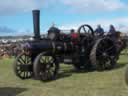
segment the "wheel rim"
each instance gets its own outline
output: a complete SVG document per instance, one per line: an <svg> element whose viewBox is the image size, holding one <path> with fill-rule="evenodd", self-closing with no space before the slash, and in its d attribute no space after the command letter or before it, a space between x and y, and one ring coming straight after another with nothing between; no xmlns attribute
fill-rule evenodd
<svg viewBox="0 0 128 96"><path fill-rule="evenodd" d="M36 79L38 79L42 81L48 81L56 78L56 77L58 70L58 66L59 68L57 61L56 63L56 59L52 56L46 56L45 54L41 53L41 54L37 56L34 62L34 72Z"/></svg>
<svg viewBox="0 0 128 96"><path fill-rule="evenodd" d="M14 69L17 76L22 79L27 79L32 77L32 72L33 74L32 69L32 64L31 57L23 53L21 54L17 57L14 65Z"/></svg>
<svg viewBox="0 0 128 96"><path fill-rule="evenodd" d="M39 68L41 68L40 71L39 75L40 73L40 75L43 80L51 79L51 78L54 74L55 70L55 66L54 59L50 56L42 56L39 62L42 66Z"/></svg>
<svg viewBox="0 0 128 96"><path fill-rule="evenodd" d="M114 44L113 43L110 39L102 39L98 40L96 44L94 46L92 51L93 51L90 58L91 58L91 62L96 66L97 66L97 68L101 70L108 69L109 69L113 66L115 58L116 53L116 49Z"/></svg>

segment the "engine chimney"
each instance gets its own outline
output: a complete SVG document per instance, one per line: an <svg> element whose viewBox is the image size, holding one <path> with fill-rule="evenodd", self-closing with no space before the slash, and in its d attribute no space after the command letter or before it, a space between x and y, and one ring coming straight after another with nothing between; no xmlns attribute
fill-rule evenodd
<svg viewBox="0 0 128 96"><path fill-rule="evenodd" d="M34 34L34 39L36 40L40 40L41 39L40 34L40 10L33 10L33 20Z"/></svg>

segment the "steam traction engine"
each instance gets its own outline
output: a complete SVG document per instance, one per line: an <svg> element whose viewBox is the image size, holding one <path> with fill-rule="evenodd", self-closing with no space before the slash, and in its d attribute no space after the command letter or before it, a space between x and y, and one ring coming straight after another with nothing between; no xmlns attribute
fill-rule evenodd
<svg viewBox="0 0 128 96"><path fill-rule="evenodd" d="M79 39L77 45L74 45L71 39L70 34L62 34L58 28L52 27L49 29L47 38L41 38L40 34L40 30L39 25L40 27L40 21L39 14L40 14L39 10L35 10L33 11L34 31L34 39L33 41L29 41L22 45L23 47L23 51L16 59L14 63L14 69L15 73L19 78L24 79L30 78L33 76L37 79L44 81L49 80L55 79L57 75L59 69L59 65L62 63L68 64L72 64L75 68L79 70L92 69L96 69L100 70L109 69L114 67L116 63L116 48L114 42L109 38L104 38L96 39L95 36L93 29L88 25L83 25L79 27L77 31L78 33Z"/></svg>

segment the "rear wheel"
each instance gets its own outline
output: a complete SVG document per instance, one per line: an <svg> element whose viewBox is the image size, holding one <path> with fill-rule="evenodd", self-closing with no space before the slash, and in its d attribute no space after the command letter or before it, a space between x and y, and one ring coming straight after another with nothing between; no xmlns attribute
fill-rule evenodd
<svg viewBox="0 0 128 96"><path fill-rule="evenodd" d="M116 63L116 48L112 40L111 40L107 38L104 38L97 40L91 51L90 55L90 59L92 66L93 64L94 69L100 70L111 69L115 67Z"/></svg>
<svg viewBox="0 0 128 96"><path fill-rule="evenodd" d="M47 55L46 53L40 53L36 58L34 62L34 66L33 67L35 78L41 80L42 81L46 81L56 79L59 68L59 64L56 59L55 57Z"/></svg>

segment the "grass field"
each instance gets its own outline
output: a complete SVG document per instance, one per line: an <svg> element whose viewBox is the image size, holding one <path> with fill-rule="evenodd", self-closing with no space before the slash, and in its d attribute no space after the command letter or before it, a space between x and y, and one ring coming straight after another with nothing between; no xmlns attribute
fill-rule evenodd
<svg viewBox="0 0 128 96"><path fill-rule="evenodd" d="M46 83L41 82L37 80L31 80L33 79L25 80L24 81L17 78L13 72L12 63L13 63L13 59L8 59L0 60L0 96L128 96L128 86L125 84L124 79L124 72L125 66L128 62L128 56L126 56L122 55L121 57L120 55L120 59L118 62L118 66L114 70L101 72L93 71L95 72L77 72L73 71L73 67L71 66L65 66L61 67L61 69L59 73L59 77L57 80Z"/></svg>

